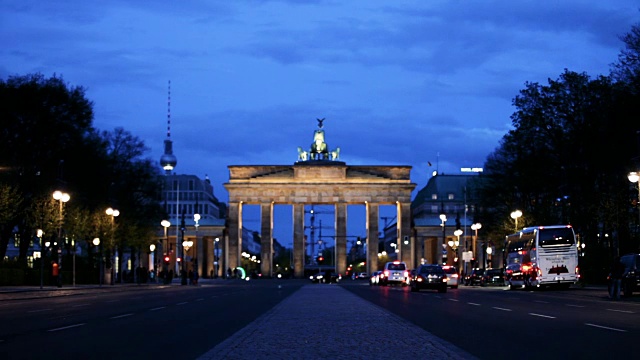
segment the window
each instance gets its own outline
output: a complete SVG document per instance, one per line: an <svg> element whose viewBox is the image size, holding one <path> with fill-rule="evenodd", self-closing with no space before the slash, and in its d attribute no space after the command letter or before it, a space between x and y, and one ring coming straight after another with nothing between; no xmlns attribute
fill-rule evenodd
<svg viewBox="0 0 640 360"><path fill-rule="evenodd" d="M439 208L438 205L431 205L431 213L435 213L434 214L438 213Z"/></svg>
<svg viewBox="0 0 640 360"><path fill-rule="evenodd" d="M431 199L433 200L437 200L438 197L437 194L432 194Z"/></svg>
<svg viewBox="0 0 640 360"><path fill-rule="evenodd" d="M448 200L454 200L454 195L453 193L449 193L448 196Z"/></svg>

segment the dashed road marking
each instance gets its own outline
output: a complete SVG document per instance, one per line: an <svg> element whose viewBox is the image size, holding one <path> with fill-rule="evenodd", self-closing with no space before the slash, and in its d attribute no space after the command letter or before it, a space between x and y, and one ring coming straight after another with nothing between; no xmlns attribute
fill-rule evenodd
<svg viewBox="0 0 640 360"><path fill-rule="evenodd" d="M608 311L624 313L632 314L635 312L631 311L624 310L610 309L605 309Z"/></svg>
<svg viewBox="0 0 640 360"><path fill-rule="evenodd" d="M529 313L529 315L545 318L554 319L557 317L545 315L534 313Z"/></svg>
<svg viewBox="0 0 640 360"><path fill-rule="evenodd" d="M477 306L481 306L480 305L479 303L468 302L469 305Z"/></svg>
<svg viewBox="0 0 640 360"><path fill-rule="evenodd" d="M78 324L62 327L48 330L48 332L52 332L64 330L81 326L85 325L85 323L82 323Z"/></svg>
<svg viewBox="0 0 640 360"><path fill-rule="evenodd" d="M509 312L513 310L510 309L498 307L491 307L494 309L502 311L507 311Z"/></svg>
<svg viewBox="0 0 640 360"><path fill-rule="evenodd" d="M585 325L598 328L615 331L620 332L628 332L625 330L615 328L598 325L589 323L585 323Z"/></svg>
<svg viewBox="0 0 640 360"><path fill-rule="evenodd" d="M164 306L162 307L158 307L150 309L149 311L155 311L160 310L165 308Z"/></svg>
<svg viewBox="0 0 640 360"><path fill-rule="evenodd" d="M583 308L586 306L580 305L568 304L564 304L569 307Z"/></svg>
<svg viewBox="0 0 640 360"><path fill-rule="evenodd" d="M110 318L111 319L117 319L126 317L131 316L134 314L132 313L127 313L129 314L124 314L115 316Z"/></svg>

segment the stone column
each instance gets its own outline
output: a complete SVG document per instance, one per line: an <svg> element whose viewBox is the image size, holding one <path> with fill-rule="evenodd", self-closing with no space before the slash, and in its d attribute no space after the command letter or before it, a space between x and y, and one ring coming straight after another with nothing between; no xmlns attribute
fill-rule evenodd
<svg viewBox="0 0 640 360"><path fill-rule="evenodd" d="M242 245L242 203L230 202L228 206L228 214L227 218L228 224L228 238L224 255L225 259L225 265L233 270L240 265L240 260ZM225 273L226 269L224 269Z"/></svg>
<svg viewBox="0 0 640 360"><path fill-rule="evenodd" d="M207 263L205 259L205 249L203 236L197 232L195 233L196 237L195 243L196 249L196 259L197 265L195 270L200 277L208 277L209 273L206 271L206 267Z"/></svg>
<svg viewBox="0 0 640 360"><path fill-rule="evenodd" d="M335 203L335 232L336 236L335 245L335 255L334 259L336 266L336 272L340 274L345 274L347 266L347 218L346 203Z"/></svg>
<svg viewBox="0 0 640 360"><path fill-rule="evenodd" d="M205 264L203 264L203 269L204 273L203 276L210 278L212 278L216 275L212 272L215 271L214 264L215 259L214 258L214 249L213 238L209 237L203 237L203 242L205 245Z"/></svg>
<svg viewBox="0 0 640 360"><path fill-rule="evenodd" d="M304 259L305 255L304 232L304 204L296 203L293 206L293 261L292 265L294 269L294 277L300 279L304 277Z"/></svg>
<svg viewBox="0 0 640 360"><path fill-rule="evenodd" d="M269 278L273 277L272 271L273 255L273 244L272 240L273 228L273 210L274 206L272 202L264 204L261 204L261 271L263 277Z"/></svg>
<svg viewBox="0 0 640 360"><path fill-rule="evenodd" d="M411 225L411 203L403 203L397 202L397 218L398 236L401 260L406 263L408 267L415 268L416 264L414 258L414 253L412 250Z"/></svg>
<svg viewBox="0 0 640 360"><path fill-rule="evenodd" d="M366 216L367 238L367 272L370 274L378 269L378 247L379 237L378 233L379 221L379 204L366 202Z"/></svg>

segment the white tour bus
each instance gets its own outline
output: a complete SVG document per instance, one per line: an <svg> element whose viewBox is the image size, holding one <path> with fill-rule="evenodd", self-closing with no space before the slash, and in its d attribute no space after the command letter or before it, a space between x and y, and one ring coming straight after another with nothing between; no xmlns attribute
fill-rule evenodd
<svg viewBox="0 0 640 360"><path fill-rule="evenodd" d="M571 225L555 225L553 226L542 226L528 227L516 233L507 236L504 252L505 269L512 264L520 264L524 286L528 288L535 287L549 286L553 285L566 288L579 280L578 252L575 234Z"/></svg>

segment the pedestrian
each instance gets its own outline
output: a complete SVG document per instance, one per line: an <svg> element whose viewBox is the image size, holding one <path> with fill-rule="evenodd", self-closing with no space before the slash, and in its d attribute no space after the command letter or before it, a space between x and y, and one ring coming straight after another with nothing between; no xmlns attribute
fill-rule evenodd
<svg viewBox="0 0 640 360"><path fill-rule="evenodd" d="M231 278L231 275L232 271L230 267L227 269L227 279Z"/></svg>
<svg viewBox="0 0 640 360"><path fill-rule="evenodd" d="M610 276L609 295L612 300L619 300L620 298L621 285L623 276L625 271L625 267L620 260L620 257L616 257L613 262L611 267Z"/></svg>

